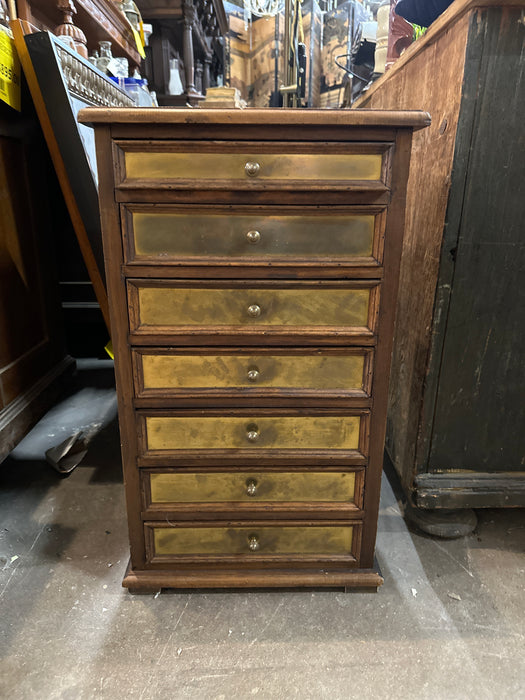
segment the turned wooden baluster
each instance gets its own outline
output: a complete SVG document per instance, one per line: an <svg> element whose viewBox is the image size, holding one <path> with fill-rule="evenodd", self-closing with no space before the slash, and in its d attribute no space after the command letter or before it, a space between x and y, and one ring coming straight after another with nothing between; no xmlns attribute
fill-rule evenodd
<svg viewBox="0 0 525 700"><path fill-rule="evenodd" d="M191 1L185 0L182 7L183 11L183 48L184 66L186 82L186 91L187 95L195 95L199 94L195 87L194 68L194 56L192 32L194 24L196 20L196 9Z"/></svg>
<svg viewBox="0 0 525 700"><path fill-rule="evenodd" d="M73 20L73 16L77 11L75 6L72 0L58 0L57 7L63 15L63 23L55 28L55 34L62 38L66 38L70 46L74 49L82 56L88 58L87 40L85 35L81 29L74 24Z"/></svg>

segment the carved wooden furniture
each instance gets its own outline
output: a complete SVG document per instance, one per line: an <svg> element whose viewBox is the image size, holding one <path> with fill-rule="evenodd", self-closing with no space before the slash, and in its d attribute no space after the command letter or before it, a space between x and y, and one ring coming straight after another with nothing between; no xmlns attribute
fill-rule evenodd
<svg viewBox="0 0 525 700"><path fill-rule="evenodd" d="M87 43L87 48L91 51L97 50L99 41L111 41L113 55L125 57L129 60L131 67L140 65L141 60L128 22L113 0L73 0L75 10L74 23L86 37ZM26 21L36 29L54 31L57 26L64 22L63 6L69 4L67 0L17 0L18 15L21 20Z"/></svg>
<svg viewBox="0 0 525 700"><path fill-rule="evenodd" d="M73 17L77 12L76 7L72 0L58 0L57 6L63 15L63 22L55 28L55 34L68 42L74 50L76 50L82 57L88 58L87 40L83 31L74 24Z"/></svg>
<svg viewBox="0 0 525 700"><path fill-rule="evenodd" d="M137 4L145 21L152 24L153 32L149 39L146 66L150 87L156 91L159 105L168 106L197 106L204 97L207 89L211 83L212 64L218 62L222 69L223 55L222 46L218 40L227 33L228 28L226 16L222 0L184 0L168 5L161 0L139 0ZM181 64L183 71L183 91L176 95L171 93L169 88L171 73L170 62L174 59Z"/></svg>
<svg viewBox="0 0 525 700"><path fill-rule="evenodd" d="M406 491L416 505L426 509L525 506L524 436L525 406L523 401L525 328L522 310L525 303L523 281L523 204L525 200L523 160L523 117L524 93L522 53L524 35L523 2L466 0L455 2L355 105L359 107L389 109L425 108L433 118L432 127L415 135L413 164L407 193L407 222L392 370L396 380L391 389L386 445Z"/></svg>
<svg viewBox="0 0 525 700"><path fill-rule="evenodd" d="M334 112L279 110L87 110L79 118L95 125L100 182L103 233L111 311L132 561L123 585L132 589L167 587L268 586L296 585L376 587L383 581L373 560L385 426L388 379L412 130L428 124L426 113Z"/></svg>

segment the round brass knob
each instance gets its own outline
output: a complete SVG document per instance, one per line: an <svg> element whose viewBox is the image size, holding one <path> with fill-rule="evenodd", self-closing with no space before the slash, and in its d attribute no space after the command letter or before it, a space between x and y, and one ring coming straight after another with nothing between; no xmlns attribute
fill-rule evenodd
<svg viewBox="0 0 525 700"><path fill-rule="evenodd" d="M249 541L249 549L252 551L256 551L260 549L259 539L258 535L254 534L250 534L248 539Z"/></svg>
<svg viewBox="0 0 525 700"><path fill-rule="evenodd" d="M247 431L246 435L247 439L251 442L255 442L259 439L260 435L260 433L257 425L247 425Z"/></svg>
<svg viewBox="0 0 525 700"><path fill-rule="evenodd" d="M259 231L255 230L251 230L246 233L246 237L248 241L252 244L256 244L260 241L261 237L261 235Z"/></svg>
<svg viewBox="0 0 525 700"><path fill-rule="evenodd" d="M254 161L250 161L245 164L245 171L248 176L253 177L257 176L259 174L260 168L260 164Z"/></svg>
<svg viewBox="0 0 525 700"><path fill-rule="evenodd" d="M256 382L260 375L260 372L258 368L254 367L248 370L247 375L248 380L252 382Z"/></svg>
<svg viewBox="0 0 525 700"><path fill-rule="evenodd" d="M258 484L256 480L252 478L251 478L246 481L246 491L247 495L252 497L256 495L257 493Z"/></svg>
<svg viewBox="0 0 525 700"><path fill-rule="evenodd" d="M255 318L260 316L261 314L261 310L260 306L256 304L253 304L248 307L248 313L250 316Z"/></svg>

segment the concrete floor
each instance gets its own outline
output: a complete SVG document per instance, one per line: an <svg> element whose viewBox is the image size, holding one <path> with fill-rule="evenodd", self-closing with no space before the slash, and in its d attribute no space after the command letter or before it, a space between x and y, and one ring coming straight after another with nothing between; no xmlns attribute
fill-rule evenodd
<svg viewBox="0 0 525 700"><path fill-rule="evenodd" d="M128 559L128 548L111 368L93 370L81 363L78 391L48 414L0 467L0 697L9 699L180 698L227 700L235 698L307 699L388 698L418 699L525 698L524 510L478 510L479 526L473 535L453 541L436 540L407 528L390 483L384 478L377 551L386 582L377 594L311 590L293 591L163 592L159 595L131 596L120 585ZM77 427L97 433L81 465L65 479L43 461L44 451L64 439Z"/></svg>

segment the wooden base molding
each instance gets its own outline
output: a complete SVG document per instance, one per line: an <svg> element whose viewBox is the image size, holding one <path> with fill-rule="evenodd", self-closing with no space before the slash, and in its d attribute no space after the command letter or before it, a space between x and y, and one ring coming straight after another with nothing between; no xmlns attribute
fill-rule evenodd
<svg viewBox="0 0 525 700"><path fill-rule="evenodd" d="M466 473L425 474L415 478L414 504L423 509L478 508L525 507L525 472L498 472L490 473L473 471Z"/></svg>
<svg viewBox="0 0 525 700"><path fill-rule="evenodd" d="M378 566L371 569L348 571L339 571L322 569L288 570L255 569L244 571L207 569L200 572L168 570L133 570L129 565L121 585L132 593L156 591L163 588L239 588L312 587L335 588L340 587L377 589L384 581Z"/></svg>
<svg viewBox="0 0 525 700"><path fill-rule="evenodd" d="M49 408L53 405L65 388L75 370L76 364L73 358L66 356L63 360L47 373L28 390L21 394L0 412L0 462L7 457L10 452L35 424Z"/></svg>

